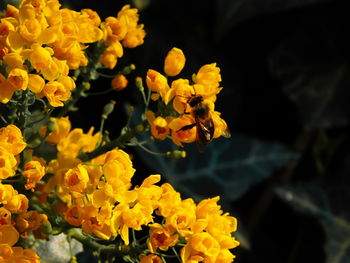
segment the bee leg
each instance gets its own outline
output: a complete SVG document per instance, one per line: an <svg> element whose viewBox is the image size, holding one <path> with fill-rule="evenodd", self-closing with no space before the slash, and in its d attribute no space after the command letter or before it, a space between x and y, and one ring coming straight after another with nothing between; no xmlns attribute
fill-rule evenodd
<svg viewBox="0 0 350 263"><path fill-rule="evenodd" d="M186 125L181 128L182 129L177 130L177 132L182 131L188 130L191 129L197 125L197 123L193 123L193 124Z"/></svg>

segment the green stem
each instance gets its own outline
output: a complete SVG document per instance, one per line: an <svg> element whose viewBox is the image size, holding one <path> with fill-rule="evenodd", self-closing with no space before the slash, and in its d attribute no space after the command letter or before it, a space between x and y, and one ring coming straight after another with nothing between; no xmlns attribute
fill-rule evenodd
<svg viewBox="0 0 350 263"><path fill-rule="evenodd" d="M104 95L114 91L116 90L113 88L111 88L104 91L96 92L91 92L87 93L87 96L91 96Z"/></svg>
<svg viewBox="0 0 350 263"><path fill-rule="evenodd" d="M133 129L129 129L124 133L119 136L119 137L104 145L98 148L91 152L86 153L82 153L77 157L84 162L90 161L92 159L113 149L118 147L122 148L123 147L133 138L140 132L138 131L135 126ZM145 126L149 124L145 120L142 124Z"/></svg>
<svg viewBox="0 0 350 263"><path fill-rule="evenodd" d="M71 99L67 101L67 102L64 106L64 107L57 116L57 118L63 117L63 116L67 115L68 112L71 111L74 106L80 98L82 95L85 89L83 83L77 87L75 91L75 95L71 97Z"/></svg>

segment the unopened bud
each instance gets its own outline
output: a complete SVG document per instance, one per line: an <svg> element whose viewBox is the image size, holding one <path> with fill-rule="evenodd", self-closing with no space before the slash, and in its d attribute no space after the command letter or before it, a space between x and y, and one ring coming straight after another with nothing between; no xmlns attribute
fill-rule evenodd
<svg viewBox="0 0 350 263"><path fill-rule="evenodd" d="M144 126L145 125L140 124L136 125L135 129L137 133L142 133L144 130Z"/></svg>
<svg viewBox="0 0 350 263"><path fill-rule="evenodd" d="M85 90L89 90L91 86L89 82L83 82L82 84Z"/></svg>
<svg viewBox="0 0 350 263"><path fill-rule="evenodd" d="M166 157L173 159L178 159L185 158L186 156L186 151L174 150L172 151L170 151L166 153Z"/></svg>
<svg viewBox="0 0 350 263"><path fill-rule="evenodd" d="M116 103L116 102L112 100L107 104L105 105L103 111L102 118L107 119L108 115L112 113L114 109L114 107Z"/></svg>
<svg viewBox="0 0 350 263"><path fill-rule="evenodd" d="M144 92L143 82L141 77L136 77L135 80L136 87L142 92L143 90Z"/></svg>

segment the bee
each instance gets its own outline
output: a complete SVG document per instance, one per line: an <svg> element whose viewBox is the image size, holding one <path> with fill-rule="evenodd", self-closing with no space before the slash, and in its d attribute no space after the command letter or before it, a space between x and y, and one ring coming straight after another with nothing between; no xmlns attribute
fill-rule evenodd
<svg viewBox="0 0 350 263"><path fill-rule="evenodd" d="M192 95L187 102L192 108L192 112L191 112L194 117L195 121L193 124L186 125L177 131L182 131L191 129L196 126L197 129L196 140L199 145L205 146L212 141L214 134L215 128L213 119L212 119L209 106L203 102L204 100L203 96L199 95ZM221 134L225 137L230 137L230 133L228 129ZM184 113L186 113L186 109L185 111Z"/></svg>

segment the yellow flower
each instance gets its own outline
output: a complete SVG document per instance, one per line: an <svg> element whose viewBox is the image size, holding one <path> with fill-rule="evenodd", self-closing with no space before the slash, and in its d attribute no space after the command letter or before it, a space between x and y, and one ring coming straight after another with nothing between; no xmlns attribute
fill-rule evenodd
<svg viewBox="0 0 350 263"><path fill-rule="evenodd" d="M196 211L197 218L200 219L205 219L209 216L215 214L221 215L222 213L221 207L217 204L220 198L218 195L217 197L206 199L205 199L198 203Z"/></svg>
<svg viewBox="0 0 350 263"><path fill-rule="evenodd" d="M174 233L174 229L173 228L165 227L157 223L156 223L149 225L150 228L149 239L147 243L149 249L151 253L153 253L157 252L158 247L160 250L167 251L170 247L175 246L178 241L178 235Z"/></svg>
<svg viewBox="0 0 350 263"><path fill-rule="evenodd" d="M111 229L113 234L119 233L125 244L125 245L129 245L129 236L128 229L131 228L135 230L141 230L141 226L149 223L153 221L152 215L153 211L150 201L145 201L136 203L132 208L125 204L119 204L113 209L113 213L111 221Z"/></svg>
<svg viewBox="0 0 350 263"><path fill-rule="evenodd" d="M83 212L83 208L81 208L76 205L75 205L71 207L66 211L64 213L64 217L66 221L70 224L74 226L80 226L82 223L84 218L82 217L84 216Z"/></svg>
<svg viewBox="0 0 350 263"><path fill-rule="evenodd" d="M57 81L48 81L50 82L46 83L42 91L48 100L51 106L56 107L60 107L64 106L63 102L69 99L71 95L71 91L67 88L61 83Z"/></svg>
<svg viewBox="0 0 350 263"><path fill-rule="evenodd" d="M143 28L143 25L140 25L139 27L131 31L128 31L125 37L122 41L124 47L130 48L134 48L144 43L144 38L146 34L146 33Z"/></svg>
<svg viewBox="0 0 350 263"><path fill-rule="evenodd" d="M9 152L4 148L0 146L0 180L3 179L5 179L14 175L14 169L17 163L16 159L15 158L12 153Z"/></svg>
<svg viewBox="0 0 350 263"><path fill-rule="evenodd" d="M3 60L7 66L7 71L9 71L14 68L17 68L24 69L24 68L23 64L24 60L20 54L18 53L14 53L8 53L3 56Z"/></svg>
<svg viewBox="0 0 350 263"><path fill-rule="evenodd" d="M50 118L50 121L53 122L53 123L55 127L54 131L49 134L46 138L47 143L48 142L56 145L57 144L64 138L66 138L69 133L71 128L71 124L69 120L69 117L63 117L59 118Z"/></svg>
<svg viewBox="0 0 350 263"><path fill-rule="evenodd" d="M65 185L68 187L70 191L79 192L79 193L83 193L87 187L89 180L89 176L86 169L84 165L79 164L78 166L72 169L70 169L65 173L64 180Z"/></svg>
<svg viewBox="0 0 350 263"><path fill-rule="evenodd" d="M166 97L165 103L167 104L172 98L174 98L173 103L173 108L180 114L182 114L186 112L189 112L189 108L188 101L194 94L194 90L193 86L190 85L188 80L186 79L180 79L182 78L175 80L171 83L171 88Z"/></svg>
<svg viewBox="0 0 350 263"><path fill-rule="evenodd" d="M27 181L25 185L25 189L30 189L34 188L36 183L41 180L41 179L45 174L45 167L38 161L32 160L25 164L22 175L27 179Z"/></svg>
<svg viewBox="0 0 350 263"><path fill-rule="evenodd" d="M190 238L187 245L181 249L181 258L183 262L187 262L193 258L191 257L201 257L204 262L212 263L216 262L216 260L220 252L220 245L210 234L205 232L201 232L193 235Z"/></svg>
<svg viewBox="0 0 350 263"><path fill-rule="evenodd" d="M0 181L0 204L4 204L6 205L12 198L16 193L16 192L12 186L13 185L3 184Z"/></svg>
<svg viewBox="0 0 350 263"><path fill-rule="evenodd" d="M44 48L42 46L38 45L33 45L31 54L30 55L29 60L32 66L38 71L46 69L49 67L52 61L51 55L52 56L53 55L53 51L52 49L48 47Z"/></svg>
<svg viewBox="0 0 350 263"><path fill-rule="evenodd" d="M34 250L30 249L22 249L24 248L18 246L14 247L12 247L6 244L7 245L0 245L0 262L3 263L15 262L26 263L40 263L40 261L39 257Z"/></svg>
<svg viewBox="0 0 350 263"><path fill-rule="evenodd" d="M89 152L95 149L96 145L97 142L100 136L99 132L94 135L92 135L93 131L93 127L87 132L89 133L84 134L82 129L80 129L76 128L69 132L69 133L66 137L61 139L57 146L58 151L63 154L67 160L75 158L78 155L79 151L88 152Z"/></svg>
<svg viewBox="0 0 350 263"><path fill-rule="evenodd" d="M40 228L42 224L48 220L47 215L43 214L39 214L36 210L33 210L20 214L16 220L16 226L19 232L21 233L36 230Z"/></svg>
<svg viewBox="0 0 350 263"><path fill-rule="evenodd" d="M235 255L234 255L227 249L221 249L219 254L216 260L216 263L230 263L234 261L235 257Z"/></svg>
<svg viewBox="0 0 350 263"><path fill-rule="evenodd" d="M0 225L0 245L7 245L12 246L17 242L19 238L19 234L15 228L15 227L10 224L6 224L8 225Z"/></svg>
<svg viewBox="0 0 350 263"><path fill-rule="evenodd" d="M23 140L22 132L21 131L17 126L11 124L7 126L0 128L0 146L4 147L6 149L13 154L16 155L23 151L26 146L26 144Z"/></svg>
<svg viewBox="0 0 350 263"><path fill-rule="evenodd" d="M179 232L181 236L185 237L190 234L191 234L190 230L189 230L195 222L196 220L196 205L193 200L193 199L188 198L190 199L182 200L181 204L177 206L175 211L168 217L166 219L166 225L171 227Z"/></svg>
<svg viewBox="0 0 350 263"><path fill-rule="evenodd" d="M127 87L128 83L128 81L124 74L117 74L113 79L111 83L112 86L114 90L119 91L120 91Z"/></svg>
<svg viewBox="0 0 350 263"><path fill-rule="evenodd" d="M120 19L118 19L115 17L107 17L101 26L105 36L104 35L104 40L109 44L111 44L117 41L123 40L127 32L127 27L126 23L122 23Z"/></svg>
<svg viewBox="0 0 350 263"><path fill-rule="evenodd" d="M97 12L94 11L90 9L82 9L80 14L87 15L90 20L90 23L94 26L99 26L101 24L101 20Z"/></svg>
<svg viewBox="0 0 350 263"><path fill-rule="evenodd" d="M29 202L26 196L22 194L18 194L16 190L13 195L12 198L3 206L7 209L12 213L20 214L26 211L27 211Z"/></svg>
<svg viewBox="0 0 350 263"><path fill-rule="evenodd" d="M162 188L156 185L155 184L159 182L161 178L160 175L151 175L144 179L144 180L141 185L141 186L133 188L135 189L132 191L137 193L137 201L139 202L143 200L151 201L153 210L157 208L158 206L158 202L161 197L162 193Z"/></svg>
<svg viewBox="0 0 350 263"><path fill-rule="evenodd" d="M12 224L11 223L11 212L5 208L4 207L0 207L0 225Z"/></svg>
<svg viewBox="0 0 350 263"><path fill-rule="evenodd" d="M164 261L157 255L153 254L145 255L143 254L139 256L140 260L140 263L161 263Z"/></svg>
<svg viewBox="0 0 350 263"><path fill-rule="evenodd" d="M14 6L9 4L8 3L7 8L4 15L6 17L12 17L18 19L19 14L19 10Z"/></svg>
<svg viewBox="0 0 350 263"><path fill-rule="evenodd" d="M152 91L156 92L165 93L169 88L167 80L165 76L158 72L154 70L150 69L147 73L146 80L147 87Z"/></svg>
<svg viewBox="0 0 350 263"><path fill-rule="evenodd" d="M36 19L25 19L27 20L23 21L19 27L19 33L21 36L22 37L28 41L34 41L40 36L41 32L41 26L40 22Z"/></svg>
<svg viewBox="0 0 350 263"><path fill-rule="evenodd" d="M84 213L84 219L82 223L82 228L85 233L90 234L94 234L100 238L103 239L107 240L111 237L112 233L109 226L110 225L110 221L112 214L111 206L110 205L106 205L98 209L90 205L86 205L88 206L83 207Z"/></svg>
<svg viewBox="0 0 350 263"><path fill-rule="evenodd" d="M42 75L46 80L51 81L59 79L61 75L65 76L69 74L68 73L69 70L67 62L64 60L60 60L53 56L52 61L47 68L41 70L41 72L40 72Z"/></svg>
<svg viewBox="0 0 350 263"><path fill-rule="evenodd" d="M179 193L175 191L173 187L168 183L166 183L161 186L162 191L162 195L159 201L158 202L158 209L157 214L158 214L164 217L169 217L181 202L181 198Z"/></svg>
<svg viewBox="0 0 350 263"><path fill-rule="evenodd" d="M66 75L62 75L57 81L64 85L67 90L72 91L76 86L75 82L71 77Z"/></svg>
<svg viewBox="0 0 350 263"><path fill-rule="evenodd" d="M182 70L184 67L186 59L181 49L174 47L168 53L165 59L164 66L164 72L169 76L175 76L179 74Z"/></svg>
<svg viewBox="0 0 350 263"><path fill-rule="evenodd" d="M105 163L103 166L103 172L105 177L107 181L111 181L113 178L117 178L123 182L126 186L130 186L131 185L130 181L135 172L135 170L132 165L132 163L128 154L122 150L120 149L116 149L106 153L105 158Z"/></svg>
<svg viewBox="0 0 350 263"><path fill-rule="evenodd" d="M196 137L197 129L195 125L192 129L180 130L185 126L190 125L195 123L195 121L191 115L181 115L177 118L174 118L169 124L170 129L172 130L171 133L171 137L173 142L177 145L181 147L183 147L183 143L191 143L195 141Z"/></svg>
<svg viewBox="0 0 350 263"><path fill-rule="evenodd" d="M100 59L100 62L106 67L110 69L112 69L116 66L118 58L119 58L123 56L123 48L120 42L118 41L116 41L111 44L105 49L103 54Z"/></svg>
<svg viewBox="0 0 350 263"><path fill-rule="evenodd" d="M230 132L228 129L226 122L220 117L220 113L216 111L212 111L211 114L212 119L214 123L214 128L215 126L213 138L217 138L221 136L228 138L231 136Z"/></svg>
<svg viewBox="0 0 350 263"><path fill-rule="evenodd" d="M5 104L8 103L11 98L12 98L14 91L13 87L8 83L7 79L0 73L0 102Z"/></svg>
<svg viewBox="0 0 350 263"><path fill-rule="evenodd" d="M168 124L172 119L172 117L167 117L166 119L160 116L156 117L152 111L147 111L146 113L146 117L148 121L151 126L151 132L154 137L158 139L165 139L170 132L170 130Z"/></svg>
<svg viewBox="0 0 350 263"><path fill-rule="evenodd" d="M15 90L23 90L27 89L28 85L28 75L27 71L24 70L19 68L13 68L9 73L8 78L8 82L12 87Z"/></svg>
<svg viewBox="0 0 350 263"><path fill-rule="evenodd" d="M28 88L34 93L40 93L44 87L45 85L45 81L40 75L36 74L28 74Z"/></svg>

